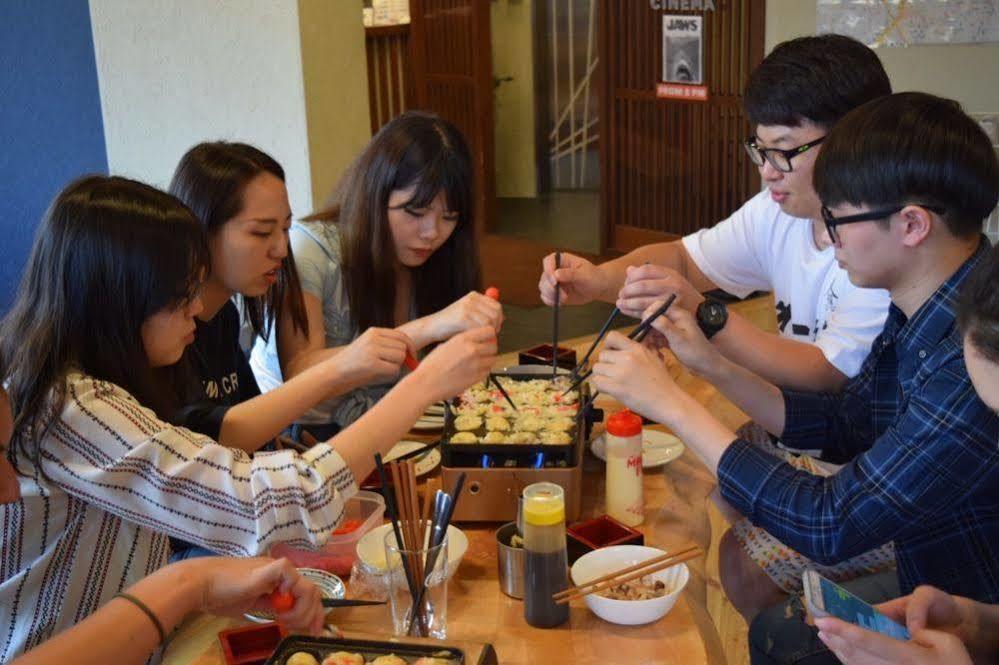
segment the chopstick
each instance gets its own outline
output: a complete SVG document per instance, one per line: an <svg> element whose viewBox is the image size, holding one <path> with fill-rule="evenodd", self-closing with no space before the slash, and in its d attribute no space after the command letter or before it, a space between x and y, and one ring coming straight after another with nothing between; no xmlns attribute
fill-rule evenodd
<svg viewBox="0 0 999 665"><path fill-rule="evenodd" d="M628 334L627 338L637 342L643 341L655 320L664 314L676 299L676 294L671 294L669 298L652 314L644 320ZM584 381L592 375L592 369L582 375L565 390L562 394L564 395L575 389ZM595 392L590 401L591 403L599 392Z"/></svg>
<svg viewBox="0 0 999 665"><path fill-rule="evenodd" d="M488 377L493 383L505 399L515 411L519 412L519 410L507 392L503 387L498 380L498 377L494 373L490 373Z"/></svg>
<svg viewBox="0 0 999 665"><path fill-rule="evenodd" d="M593 352L599 344L620 312L619 308L615 306L612 312L599 331L597 336L582 359L571 372L571 376L576 377L578 373L586 364Z"/></svg>
<svg viewBox="0 0 999 665"><path fill-rule="evenodd" d="M557 376L558 362L559 316L559 285L556 278L555 287L553 317L552 365L552 375L553 379ZM561 252L555 251L555 270L560 269L561 259Z"/></svg>
<svg viewBox="0 0 999 665"><path fill-rule="evenodd" d="M700 556L704 553L698 546L693 545L678 550L672 553L668 553L595 579L585 584L553 594L552 598L558 604L563 604L587 595L605 590L626 582L635 580Z"/></svg>
<svg viewBox="0 0 999 665"><path fill-rule="evenodd" d="M438 440L427 444L423 447L412 450L389 461L392 462L401 462L420 457L426 454L433 449L439 446L442 440L438 439Z"/></svg>
<svg viewBox="0 0 999 665"><path fill-rule="evenodd" d="M325 598L321 601L323 607L328 608L350 607L361 606L370 606L385 605L387 601L362 600L356 599L329 599Z"/></svg>

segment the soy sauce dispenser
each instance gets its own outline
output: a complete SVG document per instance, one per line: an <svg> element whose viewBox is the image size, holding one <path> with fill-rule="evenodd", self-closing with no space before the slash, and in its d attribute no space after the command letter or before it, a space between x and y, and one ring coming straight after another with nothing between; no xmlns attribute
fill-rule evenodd
<svg viewBox="0 0 999 665"><path fill-rule="evenodd" d="M564 623L569 617L569 604L555 604L552 595L568 588L568 568L566 546L565 507L564 491L561 486L548 482L539 482L527 486L523 492L525 571L524 585L525 589L524 605L525 619L529 625L541 628L555 627Z"/></svg>

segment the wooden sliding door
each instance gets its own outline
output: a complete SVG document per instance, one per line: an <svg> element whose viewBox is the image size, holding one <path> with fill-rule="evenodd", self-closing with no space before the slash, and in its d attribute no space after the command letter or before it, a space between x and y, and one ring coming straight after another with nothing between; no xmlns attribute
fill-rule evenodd
<svg viewBox="0 0 999 665"><path fill-rule="evenodd" d="M601 129L601 214L606 246L625 251L639 244L683 235L721 220L761 188L759 175L739 144L750 131L741 108L741 92L752 69L763 57L765 0L601 0L599 41L602 88ZM681 66L679 74L669 74L663 59L665 26L700 25L700 64L695 56ZM662 86L663 77L691 77L702 85ZM690 90L692 99L662 98L663 94L674 94Z"/></svg>

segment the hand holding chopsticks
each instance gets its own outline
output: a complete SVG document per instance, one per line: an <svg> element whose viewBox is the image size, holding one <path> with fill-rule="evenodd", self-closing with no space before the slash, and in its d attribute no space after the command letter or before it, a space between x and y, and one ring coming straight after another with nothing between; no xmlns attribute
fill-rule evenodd
<svg viewBox="0 0 999 665"><path fill-rule="evenodd" d="M703 551L694 544L665 554L603 576L581 585L553 594L553 599L558 604L563 604L584 596L603 591L627 582L635 580L703 555Z"/></svg>
<svg viewBox="0 0 999 665"><path fill-rule="evenodd" d="M672 293L665 302L628 334L628 338L637 342L641 342L650 330L654 321L664 314L676 299L676 295ZM575 389L592 374L592 368L575 380L563 394ZM593 397L590 401L597 396L595 392Z"/></svg>

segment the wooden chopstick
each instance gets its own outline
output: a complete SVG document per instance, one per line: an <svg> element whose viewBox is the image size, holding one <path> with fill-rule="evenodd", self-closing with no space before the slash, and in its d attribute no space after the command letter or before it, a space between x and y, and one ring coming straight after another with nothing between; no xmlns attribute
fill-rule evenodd
<svg viewBox="0 0 999 665"><path fill-rule="evenodd" d="M613 587L626 582L635 580L702 555L703 551L695 545L663 555L609 574L591 581L585 584L553 594L553 600L560 604Z"/></svg>

